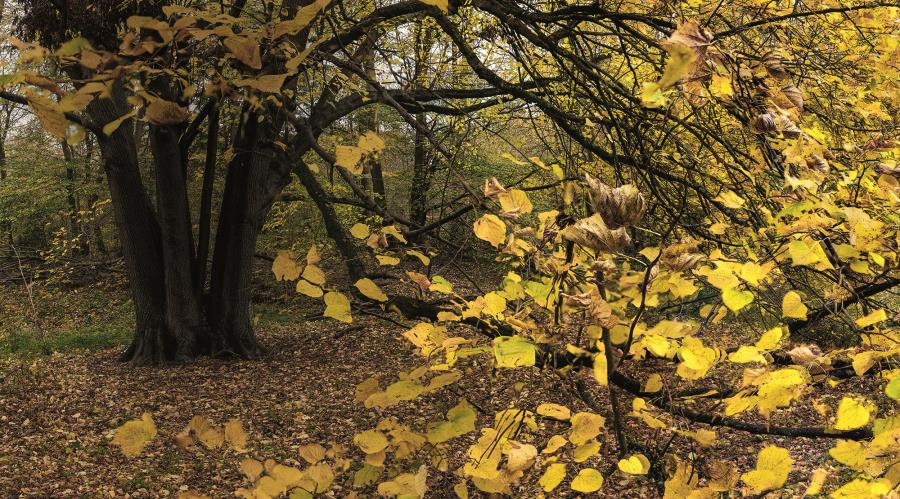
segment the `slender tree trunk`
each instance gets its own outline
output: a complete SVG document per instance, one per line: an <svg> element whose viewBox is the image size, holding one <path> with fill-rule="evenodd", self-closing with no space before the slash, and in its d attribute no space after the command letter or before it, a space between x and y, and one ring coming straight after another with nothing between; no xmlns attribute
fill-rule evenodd
<svg viewBox="0 0 900 499"><path fill-rule="evenodd" d="M0 182L5 182L7 178L5 143L5 129L3 135L0 139ZM0 231L2 231L10 244L11 245L13 241L11 221L4 221L0 223Z"/></svg>
<svg viewBox="0 0 900 499"><path fill-rule="evenodd" d="M94 192L92 188L87 201L91 214L90 230L92 239L90 243L90 250L96 255L106 255L108 252L104 239L102 229L102 221L98 215L97 204L99 201L99 196ZM85 158L85 168L84 175L86 179L93 180L99 186L103 184L103 176L98 172L94 172L92 164L94 143L93 136L89 135L85 140L86 153Z"/></svg>
<svg viewBox="0 0 900 499"><path fill-rule="evenodd" d="M328 200L328 195L321 186L306 163L301 159L293 170L318 208L323 218L327 233L334 243L343 258L349 275L355 281L364 276L364 267L352 240L348 235L346 231L339 221L332 205Z"/></svg>
<svg viewBox="0 0 900 499"><path fill-rule="evenodd" d="M428 193L430 189L431 177L431 164L427 147L428 143L423 134L416 129L415 134L414 151L413 174L409 197L409 213L410 221L421 227L426 225L427 217ZM416 121L424 127L427 123L424 114L417 114ZM413 243L418 242L419 236L415 234L409 242Z"/></svg>
<svg viewBox="0 0 900 499"><path fill-rule="evenodd" d="M218 105L214 105L208 118L208 130L207 135L205 165L203 177L199 216L199 222L197 252L195 264L194 282L196 292L202 296L204 292L208 258L211 221L212 199L218 148L219 116Z"/></svg>
<svg viewBox="0 0 900 499"><path fill-rule="evenodd" d="M87 243L84 232L79 221L79 205L76 193L76 174L74 162L74 155L71 146L64 141L61 144L64 158L66 175L66 197L68 206L69 216L70 233L71 239L77 241L75 253L81 255L87 254Z"/></svg>

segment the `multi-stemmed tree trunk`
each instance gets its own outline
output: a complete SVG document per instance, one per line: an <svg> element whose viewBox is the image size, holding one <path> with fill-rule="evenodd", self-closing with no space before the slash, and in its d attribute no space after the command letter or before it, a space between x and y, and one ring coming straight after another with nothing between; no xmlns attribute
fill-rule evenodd
<svg viewBox="0 0 900 499"><path fill-rule="evenodd" d="M149 143L154 162L157 201L155 210L144 186L138 164L136 142L131 124L127 121L108 137L100 136L100 146L120 240L134 300L136 323L133 341L124 355L124 359L141 364L155 364L203 355L223 355L253 358L261 353L249 320L251 266L258 235L273 201L289 180L289 171L266 146L276 134L275 125L258 122L256 114L245 110L235 138L238 150L228 167L211 266L208 291L201 284L206 282L207 258L197 258L186 181L184 159L179 142L184 126L149 125ZM129 110L121 87L117 85L111 97L91 104L87 112L96 123L107 123ZM209 226L211 213L208 207L202 211L200 225Z"/></svg>

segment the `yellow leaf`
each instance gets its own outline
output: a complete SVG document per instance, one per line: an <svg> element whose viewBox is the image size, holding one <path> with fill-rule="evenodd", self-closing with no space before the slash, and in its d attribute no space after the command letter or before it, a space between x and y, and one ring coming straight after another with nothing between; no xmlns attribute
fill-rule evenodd
<svg viewBox="0 0 900 499"><path fill-rule="evenodd" d="M659 391L663 388L662 379L660 375L654 373L649 376L642 390L643 392L650 393L655 393Z"/></svg>
<svg viewBox="0 0 900 499"><path fill-rule="evenodd" d="M362 174L364 169L360 163L363 156L363 150L355 146L338 145L335 150L335 166L346 168L347 170L356 175Z"/></svg>
<svg viewBox="0 0 900 499"><path fill-rule="evenodd" d="M561 420L569 420L571 416L571 412L569 408L561 405L550 403L539 404L536 410L537 413L543 416Z"/></svg>
<svg viewBox="0 0 900 499"><path fill-rule="evenodd" d="M385 236L390 235L396 239L400 242L406 244L407 241L396 225L392 225L388 226L382 227L381 231Z"/></svg>
<svg viewBox="0 0 900 499"><path fill-rule="evenodd" d="M750 291L741 291L736 288L728 288L722 291L722 296L723 302L728 308L734 312L737 312L754 301L754 294Z"/></svg>
<svg viewBox="0 0 900 499"><path fill-rule="evenodd" d="M280 281L284 280L291 281L296 279L300 276L301 270L299 265L293 259L290 252L286 251L279 251L272 264L272 272L274 273L276 281Z"/></svg>
<svg viewBox="0 0 900 499"><path fill-rule="evenodd" d="M576 447L573 451L573 461L577 463L583 462L597 454L601 447L600 443L596 440L591 440Z"/></svg>
<svg viewBox="0 0 900 499"><path fill-rule="evenodd" d="M835 446L829 450L829 455L837 461L855 470L860 471L864 469L868 452L866 445L858 441L840 440Z"/></svg>
<svg viewBox="0 0 900 499"><path fill-rule="evenodd" d="M566 464L562 463L552 463L547 469L541 477L538 482L545 492L551 492L562 482L566 474Z"/></svg>
<svg viewBox="0 0 900 499"><path fill-rule="evenodd" d="M431 5L437 7L445 13L449 12L448 11L448 4L449 4L448 0L419 0L423 3L427 5Z"/></svg>
<svg viewBox="0 0 900 499"><path fill-rule="evenodd" d="M741 475L741 480L750 487L752 494L759 494L766 491L780 488L785 482L791 470L793 462L787 450L771 445L762 449L758 455L755 469Z"/></svg>
<svg viewBox="0 0 900 499"><path fill-rule="evenodd" d="M874 351L863 351L852 356L852 366L856 375L861 376L874 366L880 356L878 352Z"/></svg>
<svg viewBox="0 0 900 499"><path fill-rule="evenodd" d="M432 282L429 288L430 291L441 292L439 293L449 294L453 292L453 288L451 283L445 278L439 275L433 275L432 278Z"/></svg>
<svg viewBox="0 0 900 499"><path fill-rule="evenodd" d="M838 430L851 430L865 426L869 422L870 416L869 410L862 402L850 397L843 397L838 407L836 415L836 422L834 428Z"/></svg>
<svg viewBox="0 0 900 499"><path fill-rule="evenodd" d="M223 432L217 428L209 425L203 432L197 434L197 437L201 444L209 450L217 449L222 446L225 440L225 436Z"/></svg>
<svg viewBox="0 0 900 499"><path fill-rule="evenodd" d="M580 471L572 481L570 486L573 491L588 493L594 492L600 489L603 484L603 476L598 470L591 468L585 468Z"/></svg>
<svg viewBox="0 0 900 499"><path fill-rule="evenodd" d="M830 497L833 499L875 499L884 497L890 492L893 487L891 481L885 478L870 481L858 478L851 481L832 493Z"/></svg>
<svg viewBox="0 0 900 499"><path fill-rule="evenodd" d="M388 297L375 282L368 278L362 278L355 283L355 287L366 297L380 302L384 302L388 301Z"/></svg>
<svg viewBox="0 0 900 499"><path fill-rule="evenodd" d="M133 109L113 120L103 126L103 134L108 136L113 134L125 121L133 117L137 113L137 109Z"/></svg>
<svg viewBox="0 0 900 499"><path fill-rule="evenodd" d="M254 482L261 476L264 470L263 464L259 461L251 458L246 458L241 461L240 466L241 472L247 477L249 481Z"/></svg>
<svg viewBox="0 0 900 499"><path fill-rule="evenodd" d="M783 336L784 327L780 326L776 326L762 335L755 345L757 349L763 351L772 350L778 346Z"/></svg>
<svg viewBox="0 0 900 499"><path fill-rule="evenodd" d="M372 154L377 155L384 149L385 143L383 139L373 131L368 131L359 137L357 146L366 154Z"/></svg>
<svg viewBox="0 0 900 499"><path fill-rule="evenodd" d="M697 471L691 466L687 465L675 456L676 469L670 478L665 481L665 490L664 499L683 499L691 496L697 485L699 479Z"/></svg>
<svg viewBox="0 0 900 499"><path fill-rule="evenodd" d="M571 432L568 439L575 445L579 446L598 436L603 429L605 422L605 418L596 414L585 412L580 412L571 417Z"/></svg>
<svg viewBox="0 0 900 499"><path fill-rule="evenodd" d="M157 433L156 426L149 412L145 412L140 419L131 420L125 423L117 429L112 442L120 447L124 455L129 458L138 456L146 445Z"/></svg>
<svg viewBox="0 0 900 499"><path fill-rule="evenodd" d="M353 441L364 453L369 454L377 453L385 449L388 445L388 440L382 432L374 429L370 429L359 433L354 436Z"/></svg>
<svg viewBox="0 0 900 499"><path fill-rule="evenodd" d="M419 251L415 250L407 250L407 255L413 256L420 260L422 264L426 266L430 264L430 258L426 255Z"/></svg>
<svg viewBox="0 0 900 499"><path fill-rule="evenodd" d="M727 98L732 97L734 93L730 77L713 74L710 86L710 91L713 96L720 98Z"/></svg>
<svg viewBox="0 0 900 499"><path fill-rule="evenodd" d="M310 464L314 464L325 458L326 449L322 445L314 443L312 444L304 445L299 448L299 454L304 460Z"/></svg>
<svg viewBox="0 0 900 499"><path fill-rule="evenodd" d="M726 208L736 209L741 208L745 204L745 200L731 190L726 190L719 194L714 200L719 202L723 204Z"/></svg>
<svg viewBox="0 0 900 499"><path fill-rule="evenodd" d="M265 93L279 93L286 79L291 74L270 74L251 79L239 79L234 82L237 86L249 87Z"/></svg>
<svg viewBox="0 0 900 499"><path fill-rule="evenodd" d="M711 446L715 441L717 436L715 431L703 429L701 429L691 432L683 432L682 434L691 438L697 442L700 446L705 448Z"/></svg>
<svg viewBox="0 0 900 499"><path fill-rule="evenodd" d="M306 281L301 279L297 281L296 288L296 292L300 293L313 298L318 298L324 295L323 290L319 287Z"/></svg>
<svg viewBox="0 0 900 499"><path fill-rule="evenodd" d="M244 430L241 421L237 419L230 419L224 426L224 433L225 439L235 451L240 452L246 451L248 436Z"/></svg>
<svg viewBox="0 0 900 499"><path fill-rule="evenodd" d="M63 112L59 108L59 104L45 97L33 92L27 92L28 96L28 102L36 116L45 130L49 133L60 139L65 139L68 127L68 122Z"/></svg>
<svg viewBox="0 0 900 499"><path fill-rule="evenodd" d="M312 284L318 285L320 286L325 283L326 279L325 273L321 268L317 266L312 264L308 264L301 275L303 279L304 279Z"/></svg>
<svg viewBox="0 0 900 499"><path fill-rule="evenodd" d="M801 297L796 291L789 291L783 296L782 313L783 318L792 318L804 320L807 318L808 309L803 302Z"/></svg>
<svg viewBox="0 0 900 499"><path fill-rule="evenodd" d="M323 8L329 4L330 0L316 0L316 1L299 9L294 19L280 22L273 27L272 38L275 39L285 35L295 35L300 31L308 26L315 17Z"/></svg>
<svg viewBox="0 0 900 499"><path fill-rule="evenodd" d="M304 473L299 469L295 467L279 464L275 464L272 468L268 470L269 477L273 479L276 485L282 490L284 490L299 484L304 479Z"/></svg>
<svg viewBox="0 0 900 499"><path fill-rule="evenodd" d="M696 54L691 48L684 44L676 41L666 41L664 45L669 57L663 73L657 82L645 82L641 97L643 104L649 107L656 107L665 103L665 96L661 93L673 85L687 73L691 65L696 59Z"/></svg>
<svg viewBox="0 0 900 499"><path fill-rule="evenodd" d="M592 371L595 379L601 386L608 386L608 365L605 353L601 352L593 355L593 367Z"/></svg>
<svg viewBox="0 0 900 499"><path fill-rule="evenodd" d="M428 431L427 438L429 443L436 444L444 442L475 430L476 414L472 406L465 400L461 400L458 404L447 412L447 420L440 422L435 425Z"/></svg>
<svg viewBox="0 0 900 499"><path fill-rule="evenodd" d="M757 348L753 346L741 345L738 350L729 354L728 360L735 363L742 363L759 362L765 364L767 360L760 353Z"/></svg>
<svg viewBox="0 0 900 499"><path fill-rule="evenodd" d="M515 217L522 214L526 214L532 212L533 206L525 192L518 189L512 189L505 192L501 192L498 197L503 213Z"/></svg>
<svg viewBox="0 0 900 499"><path fill-rule="evenodd" d="M654 334L650 334L641 338L641 344L654 355L658 357L665 357L670 348L670 345L668 340L660 336Z"/></svg>
<svg viewBox="0 0 900 499"><path fill-rule="evenodd" d="M382 468L366 464L354 474L353 485L355 487L361 487L375 483L380 477Z"/></svg>
<svg viewBox="0 0 900 499"><path fill-rule="evenodd" d="M352 317L350 311L350 301L343 293L337 292L329 292L324 295L324 301L326 305L324 316L332 318L342 322L348 323L352 323Z"/></svg>
<svg viewBox="0 0 900 499"><path fill-rule="evenodd" d="M623 472L634 475L644 475L649 471L650 465L649 460L642 454L637 454L618 461L618 468Z"/></svg>
<svg viewBox="0 0 900 499"><path fill-rule="evenodd" d="M758 286L761 282L771 270L774 266L770 265L760 265L755 262L746 262L741 267L739 271L739 276L744 280L753 286Z"/></svg>
<svg viewBox="0 0 900 499"><path fill-rule="evenodd" d="M392 266L400 263L400 259L398 258L386 255L376 255L376 258L380 266L381 265L388 265Z"/></svg>
<svg viewBox="0 0 900 499"><path fill-rule="evenodd" d="M357 239L366 239L370 233L370 229L368 225L360 223L355 223L350 230L352 236Z"/></svg>
<svg viewBox="0 0 900 499"><path fill-rule="evenodd" d="M468 499L469 497L468 489L465 481L458 483L454 485L453 489L458 499Z"/></svg>
<svg viewBox="0 0 900 499"><path fill-rule="evenodd" d="M235 35L227 37L223 42L225 46L235 58L247 66L253 69L262 69L259 43L247 37Z"/></svg>
<svg viewBox="0 0 900 499"><path fill-rule="evenodd" d="M879 322L887 321L887 316L883 308L877 310L873 311L865 316L857 319L855 322L858 327L863 328L870 326Z"/></svg>
<svg viewBox="0 0 900 499"><path fill-rule="evenodd" d="M175 125L186 122L189 118L190 114L186 109L174 102L158 98L153 100L144 108L144 116L151 124L165 126Z"/></svg>
<svg viewBox="0 0 900 499"><path fill-rule="evenodd" d="M524 338L519 336L501 336L493 339L493 350L496 361L498 367L513 368L518 367L533 366L536 360L535 345Z"/></svg>
<svg viewBox="0 0 900 499"><path fill-rule="evenodd" d="M824 265L828 270L832 267L825 254L824 250L819 242L811 239L809 240L796 240L791 242L788 247L788 253L791 258L793 266L816 266L818 267Z"/></svg>
<svg viewBox="0 0 900 499"><path fill-rule="evenodd" d="M507 469L513 472L524 470L529 468L534 462L537 455L537 450L532 444L525 444L514 441L509 441L504 451L507 456Z"/></svg>
<svg viewBox="0 0 900 499"><path fill-rule="evenodd" d="M490 243L496 248L505 241L506 227L503 221L499 219L496 215L491 214L487 214L478 219L474 224L474 232L477 237Z"/></svg>
<svg viewBox="0 0 900 499"><path fill-rule="evenodd" d="M427 489L426 485L427 473L427 466L421 465L418 472L415 475L411 473L406 473L398 475L392 480L379 484L377 491L380 496L395 496L402 499L411 498L423 498Z"/></svg>
<svg viewBox="0 0 900 499"><path fill-rule="evenodd" d="M380 391L379 381L377 377L370 377L365 380L356 386L355 391L355 400L359 402L363 402L373 394Z"/></svg>
<svg viewBox="0 0 900 499"><path fill-rule="evenodd" d="M551 454L555 452L559 449L567 444L568 440L564 437L560 435L553 435L549 440L546 446L541 452L543 454Z"/></svg>
<svg viewBox="0 0 900 499"><path fill-rule="evenodd" d="M312 245L308 251L306 257L306 261L307 265L315 265L317 264L322 260L315 245Z"/></svg>

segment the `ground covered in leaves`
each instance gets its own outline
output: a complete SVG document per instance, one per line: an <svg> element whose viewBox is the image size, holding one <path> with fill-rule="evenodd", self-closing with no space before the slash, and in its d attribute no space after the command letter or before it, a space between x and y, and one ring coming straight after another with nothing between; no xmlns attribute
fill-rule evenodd
<svg viewBox="0 0 900 499"><path fill-rule="evenodd" d="M174 437L196 415L203 415L220 425L233 418L240 419L249 435L249 456L300 465L299 449L303 444L337 442L347 444L352 458L357 451L351 442L355 433L374 427L380 419L391 415L421 431L464 397L479 408L478 427L487 424L511 400L519 407L532 409L541 402L568 404L573 410L589 410L577 400L569 378L536 369L494 372L487 363L469 363L464 380L435 394L382 411L368 410L354 400L354 386L373 375L388 381L419 364L399 326L373 318L363 318L351 328L323 320L275 322L259 334L270 353L262 360L229 362L206 359L187 365L164 368L138 368L116 362L117 349L58 354L23 360L7 358L0 363L0 495L34 497L169 497L188 489L217 497L232 496L237 487L248 486L239 469L240 456L226 446L213 452L197 445L185 450L176 446ZM784 496L802 494L813 468L830 466L827 451L834 441L764 437L722 430L711 449L699 450L691 439L652 433L631 417L628 431L641 437L651 459L655 450L699 455L699 466L724 459L736 464L742 472L752 468L758 450L771 442L789 450L795 462ZM586 462L607 474L603 496L654 497L661 495L661 480L653 477L633 477L614 470L614 437L606 435L601 453ZM128 460L112 442L113 430L127 420L140 417L146 411L152 414L159 432L139 457ZM452 441L450 474L430 473L428 497L455 497L451 488L461 480L451 472L462 464L465 450L473 441L474 433ZM814 411L794 409L776 416L781 424L822 424ZM540 449L552 434L565 431L564 423L544 419L533 443ZM337 487L328 494L341 498L352 491L352 470L337 477ZM533 497L537 491L524 483L516 494ZM591 390L596 403L605 408L605 392ZM852 384L866 381L851 381L841 392L870 389ZM373 489L359 489L360 498L375 495ZM556 492L565 495L568 488L561 485ZM590 373L584 373L586 384L591 384ZM622 402L630 409L630 398Z"/></svg>

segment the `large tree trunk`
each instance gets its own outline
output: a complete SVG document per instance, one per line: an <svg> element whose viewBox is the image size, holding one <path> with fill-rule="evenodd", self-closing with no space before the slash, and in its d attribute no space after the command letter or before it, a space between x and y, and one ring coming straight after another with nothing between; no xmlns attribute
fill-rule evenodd
<svg viewBox="0 0 900 499"><path fill-rule="evenodd" d="M215 333L213 353L220 356L258 357L261 351L251 324L250 305L250 291L253 259L258 235L275 198L289 181L289 172L283 161L279 161L279 154L270 144L275 135L272 124L258 125L256 113L246 112L240 130L242 135L236 139L240 153L236 154L228 169L213 254L209 300L207 308L209 322Z"/></svg>
<svg viewBox="0 0 900 499"><path fill-rule="evenodd" d="M135 309L135 329L131 344L123 354L122 359L140 365L157 365L189 358L204 352L205 340L202 315L192 285L190 269L192 243L184 179L181 175L177 144L177 131L167 127L151 127L151 146L154 156L161 219L157 220L139 170L136 142L129 119L108 137L99 137L103 163L110 192L122 252ZM88 108L89 115L98 123L106 123L122 115L129 109L120 85L114 85L112 98L95 101Z"/></svg>
<svg viewBox="0 0 900 499"><path fill-rule="evenodd" d="M99 137L104 168L111 196L122 253L124 259L135 310L135 329L131 345L123 354L122 359L138 364L160 364L174 359L177 351L177 340L166 328L162 251L159 226L154 216L150 200L144 188L138 165L135 140L129 119L108 137ZM124 114L128 108L119 84L113 86L113 94L110 98L95 101L87 108L92 119L101 124L109 122Z"/></svg>
<svg viewBox="0 0 900 499"><path fill-rule="evenodd" d="M185 183L184 169L178 144L178 129L170 126L150 126L150 145L155 159L157 192L162 243L162 252L166 305L166 328L176 339L176 359L187 359L207 352L209 344L198 298L192 277L193 247L190 213Z"/></svg>

